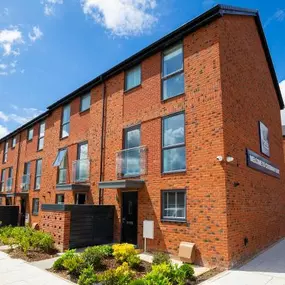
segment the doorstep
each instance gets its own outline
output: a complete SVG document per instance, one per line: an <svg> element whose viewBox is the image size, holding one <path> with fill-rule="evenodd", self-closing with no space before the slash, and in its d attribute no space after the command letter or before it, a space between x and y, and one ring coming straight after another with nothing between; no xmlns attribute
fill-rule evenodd
<svg viewBox="0 0 285 285"><path fill-rule="evenodd" d="M205 273L210 271L211 269L209 268L196 265L192 265L192 266L194 270L194 276L197 277ZM147 262L152 263L153 259L153 255L150 253L143 253L139 254L140 258L142 258L140 259ZM179 259L179 257L174 256L170 255L170 259L172 264L176 264L179 266L180 266L184 263Z"/></svg>

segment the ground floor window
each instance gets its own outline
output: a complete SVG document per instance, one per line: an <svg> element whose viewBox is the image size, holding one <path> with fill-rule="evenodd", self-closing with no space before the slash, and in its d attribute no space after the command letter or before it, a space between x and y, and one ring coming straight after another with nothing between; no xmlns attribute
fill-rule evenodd
<svg viewBox="0 0 285 285"><path fill-rule="evenodd" d="M33 198L32 210L32 214L34 215L38 215L39 213L39 199L37 198Z"/></svg>
<svg viewBox="0 0 285 285"><path fill-rule="evenodd" d="M86 194L82 193L79 193L75 194L75 204L86 204Z"/></svg>
<svg viewBox="0 0 285 285"><path fill-rule="evenodd" d="M12 198L10 197L6 197L6 205L12 205Z"/></svg>
<svg viewBox="0 0 285 285"><path fill-rule="evenodd" d="M64 204L64 194L57 194L56 197L56 204Z"/></svg>
<svg viewBox="0 0 285 285"><path fill-rule="evenodd" d="M162 219L171 220L186 220L186 191L184 190L163 190L162 193Z"/></svg>

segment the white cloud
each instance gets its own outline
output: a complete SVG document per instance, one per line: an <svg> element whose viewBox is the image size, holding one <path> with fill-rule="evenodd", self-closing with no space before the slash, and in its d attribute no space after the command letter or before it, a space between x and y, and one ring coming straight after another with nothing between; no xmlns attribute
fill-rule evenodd
<svg viewBox="0 0 285 285"><path fill-rule="evenodd" d="M0 125L0 138L4 137L5 136L10 132L8 130L5 126L1 125Z"/></svg>
<svg viewBox="0 0 285 285"><path fill-rule="evenodd" d="M7 68L7 64L0 64L0 70L3 70Z"/></svg>
<svg viewBox="0 0 285 285"><path fill-rule="evenodd" d="M3 55L6 56L11 54L16 55L20 54L19 53L19 50L17 49L14 50L13 48L15 45L24 43L21 31L18 30L18 28L14 28L12 29L8 29L0 30L0 48L2 48L4 52Z"/></svg>
<svg viewBox="0 0 285 285"><path fill-rule="evenodd" d="M152 13L156 6L156 0L86 0L81 0L81 3L83 11L86 15L90 15L96 22L102 25L108 29L113 35L121 36L138 35L150 30L157 21L157 19Z"/></svg>
<svg viewBox="0 0 285 285"><path fill-rule="evenodd" d="M280 88L284 103L285 101L285 80L283 80L283 81L279 83ZM282 125L285 125L285 110L282 110L281 113L281 121Z"/></svg>
<svg viewBox="0 0 285 285"><path fill-rule="evenodd" d="M40 39L43 35L43 34L39 27L38 26L34 26L31 34L30 32L28 35L31 41L34 42L38 39Z"/></svg>
<svg viewBox="0 0 285 285"><path fill-rule="evenodd" d="M46 16L50 16L55 14L55 6L61 4L63 4L63 0L44 0L41 2L44 6L44 13Z"/></svg>
<svg viewBox="0 0 285 285"><path fill-rule="evenodd" d="M7 122L9 120L8 116L1 111L0 112L0 119L4 121L5 122Z"/></svg>
<svg viewBox="0 0 285 285"><path fill-rule="evenodd" d="M283 9L277 9L277 10L272 16L268 18L264 24L265 29L271 22L275 20L281 22L285 19L285 10Z"/></svg>

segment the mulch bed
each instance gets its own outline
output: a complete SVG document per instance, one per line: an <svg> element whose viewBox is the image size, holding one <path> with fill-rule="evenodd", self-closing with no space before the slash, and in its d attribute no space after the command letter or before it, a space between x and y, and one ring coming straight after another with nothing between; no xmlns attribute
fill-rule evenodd
<svg viewBox="0 0 285 285"><path fill-rule="evenodd" d="M35 251L31 250L26 253L28 254L26 254L18 248L16 248L11 250L11 249L4 251L4 252L8 253L11 258L22 259L28 262L38 261L52 258L57 256L57 251L55 250L48 253L46 253L39 251Z"/></svg>

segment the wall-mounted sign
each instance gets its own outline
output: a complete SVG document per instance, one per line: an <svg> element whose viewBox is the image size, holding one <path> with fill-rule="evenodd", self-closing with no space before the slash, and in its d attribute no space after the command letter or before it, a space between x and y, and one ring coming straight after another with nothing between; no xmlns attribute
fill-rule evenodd
<svg viewBox="0 0 285 285"><path fill-rule="evenodd" d="M259 126L260 144L260 149L261 153L262 153L269 157L270 155L269 138L269 133L268 129L265 125L265 124L260 121L259 122Z"/></svg>
<svg viewBox="0 0 285 285"><path fill-rule="evenodd" d="M280 169L268 160L254 152L248 149L246 149L246 153L247 163L248 167L250 167L259 171L278 178L280 177Z"/></svg>

